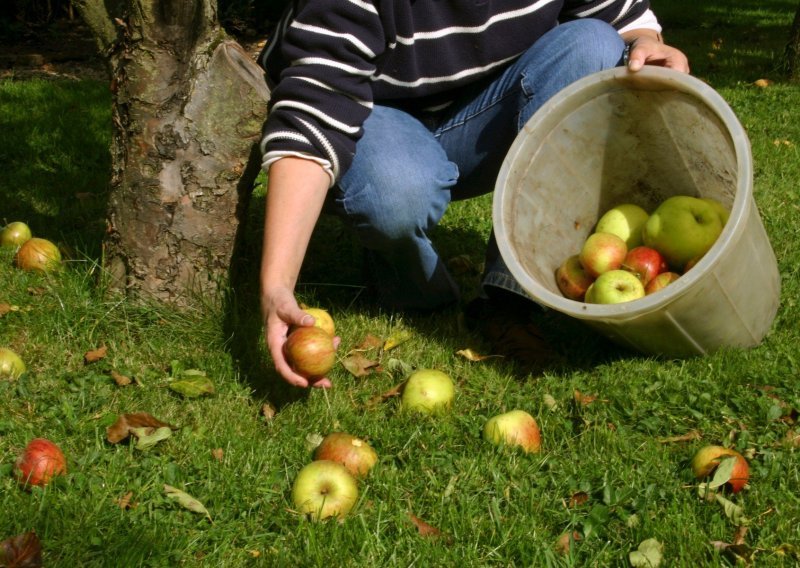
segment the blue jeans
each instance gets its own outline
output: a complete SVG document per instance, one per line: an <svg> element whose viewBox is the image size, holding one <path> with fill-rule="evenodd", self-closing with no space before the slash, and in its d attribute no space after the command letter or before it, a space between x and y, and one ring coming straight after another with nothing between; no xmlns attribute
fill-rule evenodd
<svg viewBox="0 0 800 568"><path fill-rule="evenodd" d="M354 229L366 251L379 290L387 303L398 308L434 309L459 300L459 291L428 235L443 216L450 202L491 192L504 157L518 132L539 107L564 87L589 74L622 64L624 41L611 26L598 20L579 20L556 26L492 80L462 94L457 102L435 115L418 118L396 108L376 105L365 123L352 165L332 191L331 211L340 216ZM492 239L488 245L483 286L494 286L525 295L506 267Z"/></svg>

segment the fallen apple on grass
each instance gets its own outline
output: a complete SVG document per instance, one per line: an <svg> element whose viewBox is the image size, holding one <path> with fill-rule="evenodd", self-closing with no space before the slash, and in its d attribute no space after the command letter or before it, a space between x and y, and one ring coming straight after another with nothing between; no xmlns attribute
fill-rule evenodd
<svg viewBox="0 0 800 568"><path fill-rule="evenodd" d="M717 445L709 445L701 448L695 453L691 463L691 468L696 478L700 480L710 477L719 466L723 459L731 459L735 460L730 479L726 484L733 493L737 493L743 489L747 484L749 477L749 465L745 458L738 452L732 449Z"/></svg>
<svg viewBox="0 0 800 568"><path fill-rule="evenodd" d="M43 272L48 272L58 269L61 264L61 255L57 246L49 240L35 237L24 242L17 251L15 258L16 266L26 271Z"/></svg>
<svg viewBox="0 0 800 568"><path fill-rule="evenodd" d="M615 234L621 238L629 249L642 245L642 228L648 219L649 215L646 210L636 204L628 203L624 203L611 208L604 213L598 221L595 228L595 232L600 233L604 232Z"/></svg>
<svg viewBox="0 0 800 568"><path fill-rule="evenodd" d="M17 353L8 348L0 347L0 379L5 378L9 378L13 379L19 377L26 371L26 367L23 361Z"/></svg>
<svg viewBox="0 0 800 568"><path fill-rule="evenodd" d="M413 411L428 414L437 413L449 409L455 396L455 389L452 379L444 372L433 369L420 369L410 374L403 387L400 405L403 410Z"/></svg>
<svg viewBox="0 0 800 568"><path fill-rule="evenodd" d="M348 433L340 432L334 432L326 436L315 450L314 455L314 460L327 460L336 462L345 466L350 473L357 477L362 477L366 476L379 459L375 450L365 441Z"/></svg>
<svg viewBox="0 0 800 568"><path fill-rule="evenodd" d="M294 371L305 378L313 380L324 377L334 366L336 359L336 352L332 336L321 328L311 326L295 328L288 336L283 349L288 362Z"/></svg>
<svg viewBox="0 0 800 568"><path fill-rule="evenodd" d="M343 517L347 515L356 503L358 498L358 488L356 479L344 465L330 460L317 460L309 463L298 472L291 491L291 496L294 507L300 512L309 516L314 520L321 520L331 517Z"/></svg>
<svg viewBox="0 0 800 568"><path fill-rule="evenodd" d="M28 225L24 222L16 221L8 224L0 232L0 246L12 248L17 248L32 238L32 233Z"/></svg>
<svg viewBox="0 0 800 568"><path fill-rule="evenodd" d="M587 292L586 303L608 304L614 304L631 301L645 296L645 289L639 277L629 271L619 269L606 272L600 275L592 285L590 291Z"/></svg>
<svg viewBox="0 0 800 568"><path fill-rule="evenodd" d="M484 426L483 437L494 444L520 448L527 453L535 453L541 450L541 432L536 420L528 413L522 410L513 410L491 417Z"/></svg>
<svg viewBox="0 0 800 568"><path fill-rule="evenodd" d="M585 240L579 254L579 260L582 267L589 276L595 278L608 271L619 269L623 262L627 253L627 247L623 239L613 233L593 233Z"/></svg>
<svg viewBox="0 0 800 568"><path fill-rule="evenodd" d="M556 272L556 281L559 289L564 296L575 301L583 301L587 290L594 280L594 279L587 274L580 263L578 255L574 255L567 258L559 267Z"/></svg>
<svg viewBox="0 0 800 568"><path fill-rule="evenodd" d="M65 456L59 447L50 440L43 438L37 438L30 441L14 465L15 476L20 484L24 486L36 486L45 487L55 476L66 474L67 470Z"/></svg>

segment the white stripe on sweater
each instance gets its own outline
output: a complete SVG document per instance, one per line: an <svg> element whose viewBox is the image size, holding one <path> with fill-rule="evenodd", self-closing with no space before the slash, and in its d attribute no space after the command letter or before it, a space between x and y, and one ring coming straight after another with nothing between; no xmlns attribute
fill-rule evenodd
<svg viewBox="0 0 800 568"><path fill-rule="evenodd" d="M339 33L317 26L307 25L296 21L292 23L291 27L311 33L344 39L359 50L360 53L371 59L375 57L375 53L365 44L354 35L347 33Z"/></svg>

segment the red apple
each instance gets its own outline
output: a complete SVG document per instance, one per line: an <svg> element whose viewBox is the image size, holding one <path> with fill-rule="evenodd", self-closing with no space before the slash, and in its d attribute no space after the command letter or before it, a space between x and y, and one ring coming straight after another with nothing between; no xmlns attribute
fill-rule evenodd
<svg viewBox="0 0 800 568"><path fill-rule="evenodd" d="M668 285L674 282L680 278L680 274L669 271L667 272L662 272L652 279L647 285L645 289L645 294L649 295L659 291Z"/></svg>
<svg viewBox="0 0 800 568"><path fill-rule="evenodd" d="M596 278L602 273L620 268L627 253L627 246L624 240L615 234L609 233L593 233L585 241L579 254L579 260L586 273L591 277Z"/></svg>
<svg viewBox="0 0 800 568"><path fill-rule="evenodd" d="M65 474L67 470L65 456L59 447L49 440L42 438L37 438L30 441L14 465L16 479L24 486L30 485L45 486L56 476Z"/></svg>
<svg viewBox="0 0 800 568"><path fill-rule="evenodd" d="M746 485L749 478L749 465L746 460L740 453L735 450L721 446L715 445L708 445L699 449L694 456L691 463L691 467L694 474L697 479L703 479L712 475L723 459L736 459L730 479L727 483L733 493L741 491Z"/></svg>
<svg viewBox="0 0 800 568"><path fill-rule="evenodd" d="M656 276L661 273L669 270L668 266L664 258L656 249L645 246L639 246L629 250L622 264L622 269L629 271L637 275L645 286Z"/></svg>
<svg viewBox="0 0 800 568"><path fill-rule="evenodd" d="M487 421L484 427L483 434L485 439L497 445L502 445L518 447L527 453L536 453L540 451L541 445L541 432L535 419L529 414L522 410L513 410L508 412L494 416Z"/></svg>
<svg viewBox="0 0 800 568"><path fill-rule="evenodd" d="M577 301L583 301L585 296L586 291L592 283L594 279L587 274L580 263L578 255L573 255L566 259L558 268L555 275L557 284L559 289L565 297Z"/></svg>
<svg viewBox="0 0 800 568"><path fill-rule="evenodd" d="M59 268L61 261L61 255L57 246L49 240L34 237L24 242L18 250L15 257L16 265L20 268L27 271L47 272Z"/></svg>
<svg viewBox="0 0 800 568"><path fill-rule="evenodd" d="M327 435L316 449L314 455L314 460L330 460L343 464L355 477L365 477L378 460L378 456L375 451L366 441L344 432L335 432Z"/></svg>
<svg viewBox="0 0 800 568"><path fill-rule="evenodd" d="M332 336L321 328L309 326L296 328L290 333L284 346L285 354L290 365L295 372L308 379L316 379L324 377L332 368L336 360L336 354Z"/></svg>

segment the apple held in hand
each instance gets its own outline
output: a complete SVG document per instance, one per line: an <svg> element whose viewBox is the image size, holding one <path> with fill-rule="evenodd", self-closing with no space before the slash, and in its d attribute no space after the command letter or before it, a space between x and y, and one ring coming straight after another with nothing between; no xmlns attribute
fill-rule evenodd
<svg viewBox="0 0 800 568"><path fill-rule="evenodd" d="M32 235L31 231L28 225L23 222L18 221L7 224L0 232L0 246L4 247L15 248L19 247L27 241L31 239Z"/></svg>
<svg viewBox="0 0 800 568"><path fill-rule="evenodd" d="M621 269L603 273L596 279L587 295L587 302L601 304L614 304L631 301L645 296L645 289L640 279L632 273Z"/></svg>
<svg viewBox="0 0 800 568"><path fill-rule="evenodd" d="M332 336L335 336L335 324L333 319L330 315L329 312L321 308L310 307L303 310L314 318L314 326L324 330Z"/></svg>
<svg viewBox="0 0 800 568"><path fill-rule="evenodd" d="M290 333L284 346L284 350L287 360L294 371L307 379L318 379L324 377L332 369L336 359L336 354L332 336L320 328L311 326L296 328Z"/></svg>
<svg viewBox="0 0 800 568"><path fill-rule="evenodd" d="M667 271L659 274L648 283L645 289L645 295L649 295L658 292L681 277L678 273Z"/></svg>
<svg viewBox="0 0 800 568"><path fill-rule="evenodd" d="M642 229L649 217L647 211L635 204L626 203L618 205L608 210L601 216L596 225L595 232L600 233L602 232L615 234L621 238L629 249L642 245Z"/></svg>
<svg viewBox="0 0 800 568"><path fill-rule="evenodd" d="M662 255L656 250L652 248L644 246L639 246L629 250L622 264L621 268L637 275L645 287L656 276L661 273L669 270L668 266Z"/></svg>
<svg viewBox="0 0 800 568"><path fill-rule="evenodd" d="M535 453L541 450L541 432L535 419L529 414L522 410L513 410L490 418L486 423L483 430L483 438L497 445L503 445L519 447L527 453Z"/></svg>
<svg viewBox="0 0 800 568"><path fill-rule="evenodd" d="M34 485L44 487L56 476L66 474L67 469L65 456L59 447L51 441L44 438L37 438L30 441L16 462L14 468L16 478L22 486Z"/></svg>
<svg viewBox="0 0 800 568"><path fill-rule="evenodd" d="M316 449L314 455L314 460L330 460L344 465L350 473L357 477L365 477L377 461L378 456L374 449L364 440L344 432L335 432L327 435Z"/></svg>
<svg viewBox="0 0 800 568"><path fill-rule="evenodd" d="M404 385L400 405L402 409L428 414L433 414L449 409L455 396L455 388L451 379L446 373L432 369L419 369L409 376Z"/></svg>
<svg viewBox="0 0 800 568"><path fill-rule="evenodd" d="M566 259L558 268L555 275L558 288L565 297L577 301L583 301L587 290L594 280L584 270L580 263L578 255L573 255Z"/></svg>
<svg viewBox="0 0 800 568"><path fill-rule="evenodd" d="M346 516L357 502L358 496L357 481L342 464L328 460L317 460L309 463L298 472L292 488L291 497L295 508L302 513L308 515L315 520L320 520L335 516L340 518Z"/></svg>
<svg viewBox="0 0 800 568"><path fill-rule="evenodd" d="M607 271L619 269L622 264L627 253L627 247L623 239L613 233L592 233L585 241L579 254L579 262L589 276L595 278Z"/></svg>
<svg viewBox="0 0 800 568"><path fill-rule="evenodd" d="M723 459L734 459L735 461L730 479L727 483L733 493L736 493L745 487L749 478L749 465L744 457L738 452L732 449L716 445L709 445L701 448L696 452L692 460L691 465L693 473L697 479L704 479L712 475Z"/></svg>
<svg viewBox="0 0 800 568"><path fill-rule="evenodd" d="M49 240L34 237L24 242L18 250L15 256L16 265L20 268L27 271L44 272L49 272L60 267L61 263L61 255L57 246Z"/></svg>
<svg viewBox="0 0 800 568"><path fill-rule="evenodd" d="M6 348L0 347L0 379L7 378L14 379L25 373L26 367L19 355L10 349Z"/></svg>
<svg viewBox="0 0 800 568"><path fill-rule="evenodd" d="M644 244L659 251L674 271L679 272L691 260L702 255L710 249L721 233L723 225L720 215L716 208L705 200L689 196L673 196L662 202L650 216L643 229Z"/></svg>

